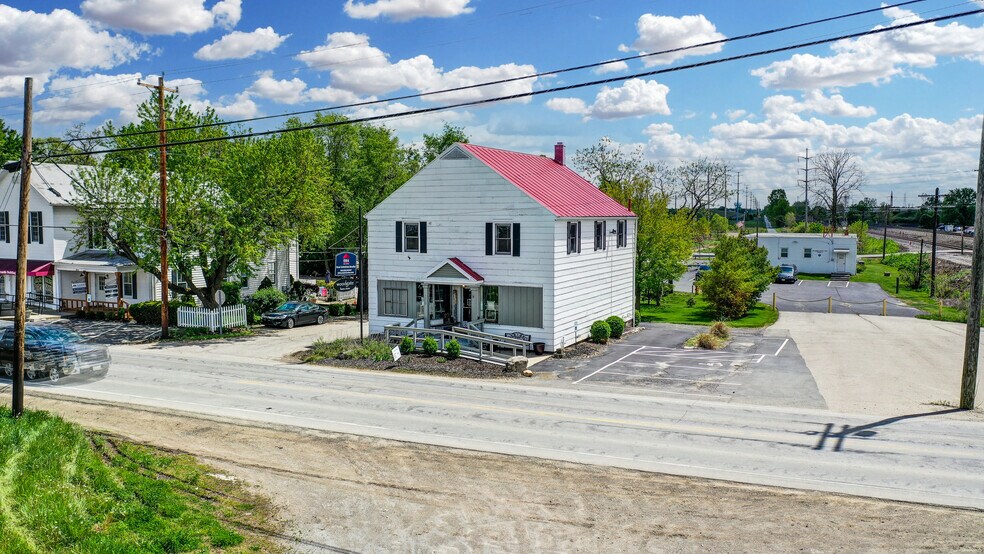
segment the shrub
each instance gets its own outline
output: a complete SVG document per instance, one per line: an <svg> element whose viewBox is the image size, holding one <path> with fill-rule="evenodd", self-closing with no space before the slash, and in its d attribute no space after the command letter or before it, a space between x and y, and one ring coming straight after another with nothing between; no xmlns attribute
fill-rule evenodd
<svg viewBox="0 0 984 554"><path fill-rule="evenodd" d="M358 309L356 305L354 304L344 304L344 315L353 315L358 313Z"/></svg>
<svg viewBox="0 0 984 554"><path fill-rule="evenodd" d="M744 316L755 304L775 278L778 268L772 266L766 248L757 246L755 242L744 238L723 236L715 249L715 257L712 263L712 271L707 272L701 281L702 295L711 305L716 316L721 319L736 320Z"/></svg>
<svg viewBox="0 0 984 554"><path fill-rule="evenodd" d="M433 336L428 336L423 340L422 347L425 354L429 356L432 356L436 354L438 350L438 345L436 340Z"/></svg>
<svg viewBox="0 0 984 554"><path fill-rule="evenodd" d="M85 318L86 314L84 310L80 309L78 310L76 310L76 317L79 318Z"/></svg>
<svg viewBox="0 0 984 554"><path fill-rule="evenodd" d="M615 339L619 339L622 335L624 331L625 327L625 322L620 317L616 316L611 316L604 321L610 326L610 338Z"/></svg>
<svg viewBox="0 0 984 554"><path fill-rule="evenodd" d="M696 297L692 295L687 298L686 303L687 307L693 308L696 304Z"/></svg>
<svg viewBox="0 0 984 554"><path fill-rule="evenodd" d="M257 291L246 302L248 316L251 321L258 320L261 314L274 309L286 301L288 297L284 293L278 290L268 287Z"/></svg>
<svg viewBox="0 0 984 554"><path fill-rule="evenodd" d="M697 347L704 349L715 350L721 347L719 339L710 333L702 333L697 336L695 342Z"/></svg>
<svg viewBox="0 0 984 554"><path fill-rule="evenodd" d="M634 317L633 324L637 326L641 323L641 314L640 310L635 310L634 313Z"/></svg>
<svg viewBox="0 0 984 554"><path fill-rule="evenodd" d="M720 339L728 339L730 336L730 330L728 326L723 322L716 322L710 327L709 332L710 334Z"/></svg>
<svg viewBox="0 0 984 554"><path fill-rule="evenodd" d="M221 286L222 291L225 293L226 299L225 303L222 305L231 306L236 305L241 303L241 287L239 282L224 282Z"/></svg>
<svg viewBox="0 0 984 554"><path fill-rule="evenodd" d="M460 357L461 347L457 340L452 339L452 340L446 343L445 346L446 355L447 359L452 360Z"/></svg>
<svg viewBox="0 0 984 554"><path fill-rule="evenodd" d="M130 313L132 318L138 323L150 325L161 325L161 301L148 301L134 304L130 306ZM191 302L175 301L173 300L169 302L169 323L176 323L177 319L177 309L181 306L194 306L195 304ZM96 317L91 311L89 317Z"/></svg>
<svg viewBox="0 0 984 554"><path fill-rule="evenodd" d="M600 320L592 323L590 330L590 336L592 341L598 343L603 344L607 343L608 338L611 336L611 328L607 322Z"/></svg>
<svg viewBox="0 0 984 554"><path fill-rule="evenodd" d="M371 339L367 339L359 346L348 352L352 358L361 359L370 359L374 361L385 361L392 360L392 354L391 347L386 343L382 341Z"/></svg>
<svg viewBox="0 0 984 554"><path fill-rule="evenodd" d="M269 276L265 276L261 281L258 287L258 291L267 289L273 287L273 283Z"/></svg>
<svg viewBox="0 0 984 554"><path fill-rule="evenodd" d="M344 304L333 303L327 306L329 313L332 317L337 317L342 315L344 311Z"/></svg>
<svg viewBox="0 0 984 554"><path fill-rule="evenodd" d="M409 336L404 336L401 341L399 345L400 352L404 355L412 353L415 349L415 344L413 338Z"/></svg>

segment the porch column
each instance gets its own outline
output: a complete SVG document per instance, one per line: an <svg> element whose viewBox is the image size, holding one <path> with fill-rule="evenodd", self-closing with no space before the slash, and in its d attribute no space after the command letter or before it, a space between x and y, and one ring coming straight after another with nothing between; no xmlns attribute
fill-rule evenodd
<svg viewBox="0 0 984 554"><path fill-rule="evenodd" d="M429 300L430 284L423 284L423 306L424 328L430 328Z"/></svg>
<svg viewBox="0 0 984 554"><path fill-rule="evenodd" d="M123 293L122 282L122 273L118 271L116 272L117 294L117 307L122 307L123 302L122 298Z"/></svg>
<svg viewBox="0 0 984 554"><path fill-rule="evenodd" d="M83 280L85 285L84 296L84 310L88 312L89 306L90 291L89 282L89 272L85 271L86 272L82 272Z"/></svg>

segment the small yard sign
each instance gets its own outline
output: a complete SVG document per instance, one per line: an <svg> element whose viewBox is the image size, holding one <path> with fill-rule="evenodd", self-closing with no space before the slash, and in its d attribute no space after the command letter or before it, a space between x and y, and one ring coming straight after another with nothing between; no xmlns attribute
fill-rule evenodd
<svg viewBox="0 0 984 554"><path fill-rule="evenodd" d="M400 359L401 355L400 347L398 346L397 346L392 349L392 353L393 359L394 361L398 361Z"/></svg>
<svg viewBox="0 0 984 554"><path fill-rule="evenodd" d="M351 252L343 252L336 255L335 260L335 277L353 277L357 275L358 258L356 254Z"/></svg>

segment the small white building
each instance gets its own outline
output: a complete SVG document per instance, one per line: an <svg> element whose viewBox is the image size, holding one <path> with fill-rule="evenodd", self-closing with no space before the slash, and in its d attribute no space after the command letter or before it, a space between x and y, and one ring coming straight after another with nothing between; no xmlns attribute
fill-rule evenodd
<svg viewBox="0 0 984 554"><path fill-rule="evenodd" d="M528 335L551 351L589 337L592 322L615 315L629 321L633 316L636 215L564 165L564 146L558 143L553 158L460 143L453 145L368 213L368 284L370 333L381 333L387 325L446 327L468 323L491 333L519 332Z"/></svg>
<svg viewBox="0 0 984 554"><path fill-rule="evenodd" d="M78 170L78 166L63 164L37 164L32 169L29 209L28 266L27 292L35 299L54 309L72 311L93 303L104 306L127 304L160 299L160 281L154 276L141 270L129 260L108 249L96 235L80 242L75 235L78 215L72 204L75 194L74 176ZM20 172L11 165L9 169L0 169L0 297L15 294L14 276L16 272ZM271 251L250 277L234 277L243 284L242 295L248 295L255 291L264 277L269 276L277 288L285 289L290 286L290 276L298 276L298 249L296 243L284 249ZM195 271L196 284L204 286L204 278L199 271ZM171 271L171 282L181 282L176 272Z"/></svg>
<svg viewBox="0 0 984 554"><path fill-rule="evenodd" d="M768 249L769 259L773 265L790 264L795 265L798 272L813 274L855 274L857 265L857 235L852 235L793 233L764 233L757 238L757 244Z"/></svg>

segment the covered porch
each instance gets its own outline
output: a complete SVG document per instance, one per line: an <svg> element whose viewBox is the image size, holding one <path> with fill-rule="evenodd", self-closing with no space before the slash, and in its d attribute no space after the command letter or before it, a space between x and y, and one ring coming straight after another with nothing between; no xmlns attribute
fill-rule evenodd
<svg viewBox="0 0 984 554"><path fill-rule="evenodd" d="M457 258L450 258L428 271L415 285L416 319L420 321L425 328L438 328L450 330L454 327L461 327L481 330L485 315L482 311L484 278Z"/></svg>
<svg viewBox="0 0 984 554"><path fill-rule="evenodd" d="M65 312L86 311L110 311L128 307L130 303L138 298L137 283L138 267L129 260L111 252L88 250L65 258L55 263L55 285L58 309Z"/></svg>

